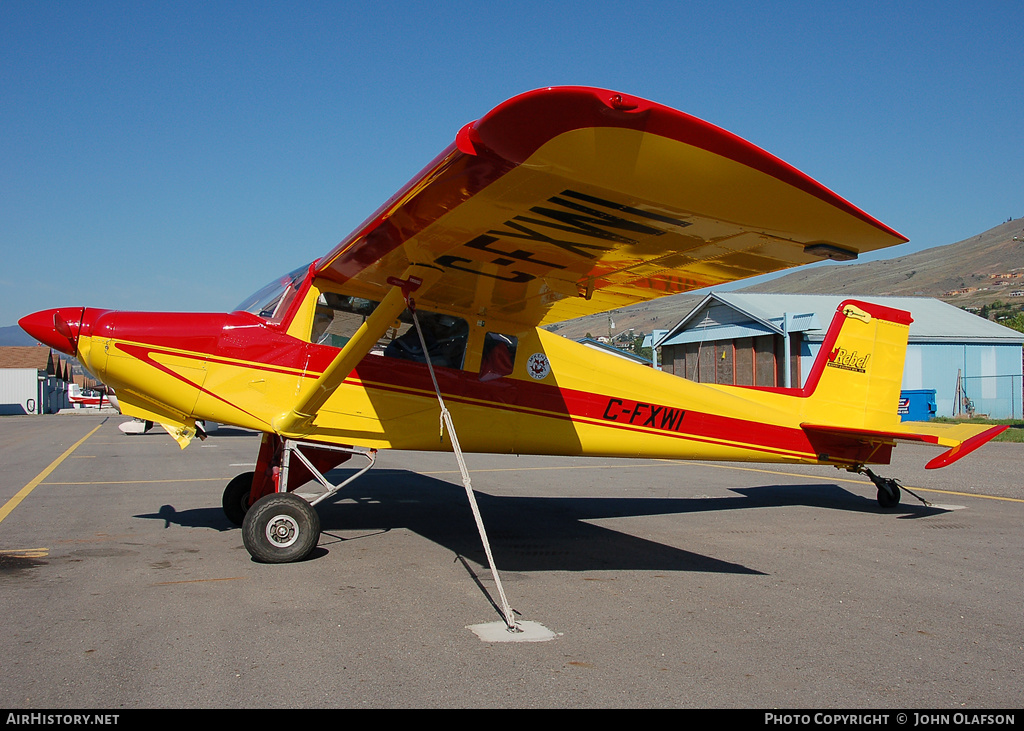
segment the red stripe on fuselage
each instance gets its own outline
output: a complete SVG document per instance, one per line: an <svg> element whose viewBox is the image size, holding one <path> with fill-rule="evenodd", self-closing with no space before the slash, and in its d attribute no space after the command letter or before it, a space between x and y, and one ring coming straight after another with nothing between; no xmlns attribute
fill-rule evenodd
<svg viewBox="0 0 1024 731"><path fill-rule="evenodd" d="M666 406L545 384L509 379L480 382L473 373L445 368L434 368L445 402L481 406L635 432L710 443L735 445L758 451L807 457L816 453L802 429L770 425L759 422L692 411L682 406ZM348 383L357 383L365 388L398 392L431 398L433 387L425 365L368 355L357 367ZM609 409L610 400L619 401L628 412L613 414ZM671 417L658 409L674 411Z"/></svg>
<svg viewBox="0 0 1024 731"><path fill-rule="evenodd" d="M650 404L633 399L505 378L481 383L474 373L439 366L435 371L445 401L641 433L707 443L724 444L767 453L806 457L817 453L802 429L764 424L759 422L688 410L681 406ZM302 344L298 347L264 348L286 361L270 363L245 359L241 352L231 355L184 351L137 343L118 343L119 349L213 398L267 424L265 419L209 390L153 359L156 354L195 359L199 368L203 362L316 379L336 356L338 350L325 346ZM344 382L348 385L424 398L433 398L433 386L426 365L377 355L368 355ZM609 407L615 400L622 406L617 413ZM282 335L283 340L295 340Z"/></svg>

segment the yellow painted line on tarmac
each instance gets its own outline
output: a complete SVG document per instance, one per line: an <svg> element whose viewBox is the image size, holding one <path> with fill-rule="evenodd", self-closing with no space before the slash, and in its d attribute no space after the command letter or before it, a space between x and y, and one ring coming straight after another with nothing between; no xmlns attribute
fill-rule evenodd
<svg viewBox="0 0 1024 731"><path fill-rule="evenodd" d="M748 471L761 473L813 479L829 482L843 482L870 486L874 485L869 481L821 476L810 474L786 472L775 470L706 463L692 462L702 466L722 469ZM979 493L971 493L951 491L929 488L923 488L912 486L906 486L915 493L919 491L964 497L968 497L1010 502L1024 503L1024 499L996 496Z"/></svg>
<svg viewBox="0 0 1024 731"><path fill-rule="evenodd" d="M1024 503L1024 499L1013 498L1001 496L996 496L979 493L969 493L936 489L913 487L909 489L916 491L936 493L948 495L977 498L984 499L1009 502Z"/></svg>
<svg viewBox="0 0 1024 731"><path fill-rule="evenodd" d="M0 558L4 557L17 558L44 558L48 556L49 549L44 547L39 548L19 549L10 549L0 550Z"/></svg>
<svg viewBox="0 0 1024 731"><path fill-rule="evenodd" d="M871 482L867 480L860 480L848 478L842 478L816 475L807 473L793 473L770 469L746 467L722 464L715 464L703 462L691 462L690 464L721 469L727 469L760 473L812 479L830 482L842 482L872 486ZM911 488L916 490L919 488Z"/></svg>
<svg viewBox="0 0 1024 731"><path fill-rule="evenodd" d="M92 443L97 446L124 446L126 441L134 445L138 445L144 442L141 440L126 439L114 441L96 441ZM180 448L175 441L160 439L145 443L157 444L158 443L164 446L173 446L180 451Z"/></svg>
<svg viewBox="0 0 1024 731"><path fill-rule="evenodd" d="M661 467L667 464L692 465L816 480L831 483L847 483L870 487L874 485L868 480L816 475L808 473L796 473L770 469L692 461L652 458L652 462L644 464L633 464L625 465L618 461L607 464L589 465L553 465L549 466L470 469L470 473L488 473L593 469L598 470L612 469ZM232 477L209 477L205 478L194 478L143 480L56 482L46 482L45 485L100 485L180 483L195 482L227 482ZM968 497L1018 503L1024 503L1024 499L908 486L910 490L964 497ZM19 502L67 456L93 433L95 429L64 454L12 499ZM458 470L432 470L417 473L426 476L436 476L452 474L459 474ZM0 521L14 508L16 504L0 509Z"/></svg>
<svg viewBox="0 0 1024 731"><path fill-rule="evenodd" d="M83 437L71 446L9 500L0 508L0 521L1 523L32 491L83 443L103 425L101 424L95 427Z"/></svg>
<svg viewBox="0 0 1024 731"><path fill-rule="evenodd" d="M188 580L184 580L164 582L158 582L152 585L154 586L167 586L183 584L202 583L227 581L244 580L248 577L241 576L239 577L234 577L212 578Z"/></svg>
<svg viewBox="0 0 1024 731"><path fill-rule="evenodd" d="M634 464L626 465L619 463L615 463L604 465L559 465L535 467L480 468L468 468L471 473L486 473L540 471L574 470L595 469L618 469L642 467L662 467L664 463L652 464ZM429 475L461 474L459 470L436 470L419 472L416 474ZM674 460L663 460L670 462Z"/></svg>
<svg viewBox="0 0 1024 731"><path fill-rule="evenodd" d="M158 479L156 480L131 480L109 481L50 481L43 483L49 486L94 485L152 484L159 483L161 484L170 483L204 482L208 481L225 482L233 478L225 477L209 477L207 478Z"/></svg>
<svg viewBox="0 0 1024 731"><path fill-rule="evenodd" d="M729 470L747 471L764 474L777 475L816 480L832 483L841 482L873 487L870 481L839 477L823 476L806 473L794 473L778 470L748 467L728 464L716 464L684 460L659 459L657 464L636 464L626 465L620 464L598 465L562 465L541 467L470 469L470 473L559 470L574 469L615 469L664 466L666 464L694 465ZM931 488L922 488L911 486L905 486L915 492L928 492L949 495L1020 503L1024 503L1024 499L996 496L977 493L956 492ZM456 469L418 473L425 475L459 474Z"/></svg>

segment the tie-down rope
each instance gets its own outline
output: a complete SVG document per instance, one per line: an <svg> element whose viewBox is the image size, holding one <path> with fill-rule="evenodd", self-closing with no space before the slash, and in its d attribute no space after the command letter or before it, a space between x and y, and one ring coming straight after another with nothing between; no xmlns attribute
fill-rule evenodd
<svg viewBox="0 0 1024 731"><path fill-rule="evenodd" d="M512 610L507 601L491 551L488 538L476 500L467 466L465 462L450 413L445 406L430 358L424 336L418 320L414 303L411 297L407 297L407 302L439 403L440 407L440 426L442 438L446 427L459 465L463 483L482 542L492 575L502 603L502 609L508 630L515 632L521 631L516 625Z"/></svg>

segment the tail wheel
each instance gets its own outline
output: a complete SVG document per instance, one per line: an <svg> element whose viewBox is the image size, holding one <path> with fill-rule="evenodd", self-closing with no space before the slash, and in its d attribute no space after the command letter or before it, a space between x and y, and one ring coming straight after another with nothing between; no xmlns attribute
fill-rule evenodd
<svg viewBox="0 0 1024 731"><path fill-rule="evenodd" d="M882 478L882 484L878 484L877 499L881 508L889 508L894 507L899 504L901 499L900 488L897 482L892 479Z"/></svg>
<svg viewBox="0 0 1024 731"><path fill-rule="evenodd" d="M286 563L302 560L317 546L320 533L320 521L316 510L304 499L292 493L275 493L261 498L246 512L242 526L243 544L253 558L263 563Z"/></svg>
<svg viewBox="0 0 1024 731"><path fill-rule="evenodd" d="M250 471L238 475L228 483L223 493L222 506L225 515L231 523L238 526L242 525L246 514L250 506L249 499L254 476L254 472Z"/></svg>

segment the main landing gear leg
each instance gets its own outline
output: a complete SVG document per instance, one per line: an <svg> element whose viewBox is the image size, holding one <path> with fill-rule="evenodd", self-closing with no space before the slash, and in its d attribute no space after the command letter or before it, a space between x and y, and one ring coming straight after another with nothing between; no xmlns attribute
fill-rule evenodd
<svg viewBox="0 0 1024 731"><path fill-rule="evenodd" d="M308 556L317 545L320 533L320 521L314 506L331 497L370 469L375 464L376 450L365 451L347 447L292 440L284 440L274 481L275 492L263 496L249 505L254 472L243 473L230 482L224 492L223 507L228 518L242 527L243 544L253 558L263 563L284 563L298 561ZM365 466L339 484L329 482L321 470L326 471L353 456L362 456L368 461ZM315 494L288 491L290 469L311 476L324 488L322 492ZM299 461L293 465L293 458Z"/></svg>

